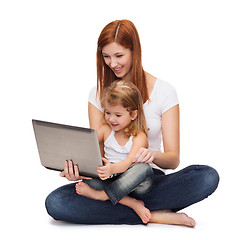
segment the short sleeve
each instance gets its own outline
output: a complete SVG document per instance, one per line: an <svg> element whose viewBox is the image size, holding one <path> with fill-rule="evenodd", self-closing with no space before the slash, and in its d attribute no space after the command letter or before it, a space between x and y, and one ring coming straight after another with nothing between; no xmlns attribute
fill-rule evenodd
<svg viewBox="0 0 240 240"><path fill-rule="evenodd" d="M162 114L168 110L176 105L180 104L179 103L178 97L175 88L170 84L162 81L161 92L163 94L160 94L161 102L161 112Z"/></svg>
<svg viewBox="0 0 240 240"><path fill-rule="evenodd" d="M103 112L103 110L101 106L100 100L99 93L97 93L97 87L93 87L89 93L88 100L88 102L95 106L96 107L101 111Z"/></svg>

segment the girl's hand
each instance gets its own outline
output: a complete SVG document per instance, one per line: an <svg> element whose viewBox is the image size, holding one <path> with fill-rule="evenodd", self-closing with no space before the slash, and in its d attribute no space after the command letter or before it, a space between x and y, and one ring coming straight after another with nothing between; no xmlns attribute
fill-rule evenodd
<svg viewBox="0 0 240 240"><path fill-rule="evenodd" d="M77 165L75 163L74 167L73 164L72 160L68 161L67 159L64 164L64 169L60 174L61 177L65 177L70 181L76 181L84 179L89 179L87 180L91 179L90 177L86 177L82 176L79 175L79 170Z"/></svg>
<svg viewBox="0 0 240 240"><path fill-rule="evenodd" d="M110 163L107 159L103 158L102 158L104 165L105 166L101 166L97 168L97 173L99 177L101 180L105 180L109 178L112 174L112 163Z"/></svg>
<svg viewBox="0 0 240 240"><path fill-rule="evenodd" d="M144 163L149 163L153 162L153 161L155 158L155 152L152 150L144 148L140 148L138 152L133 159L133 162L137 163L146 162Z"/></svg>

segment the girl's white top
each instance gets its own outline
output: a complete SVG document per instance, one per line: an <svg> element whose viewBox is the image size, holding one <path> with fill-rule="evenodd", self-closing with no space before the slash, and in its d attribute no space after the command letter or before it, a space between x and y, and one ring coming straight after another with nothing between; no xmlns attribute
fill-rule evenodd
<svg viewBox="0 0 240 240"><path fill-rule="evenodd" d="M113 163L116 163L121 161L125 159L128 155L131 149L132 145L132 140L133 136L130 136L130 137L127 143L123 146L119 145L114 135L116 133L113 131L111 131L111 133L104 143L105 158L109 161Z"/></svg>
<svg viewBox="0 0 240 240"><path fill-rule="evenodd" d="M147 126L149 129L148 133L149 149L157 151L162 152L162 136L161 121L163 113L165 112L179 103L178 99L177 94L173 86L163 80L157 79L155 83L154 87L148 101L144 103L144 106L143 106L147 124ZM88 101L96 107L103 112L100 102L99 94L96 92L97 88L95 87L90 91ZM152 162L151 166L155 168L163 170L154 164Z"/></svg>

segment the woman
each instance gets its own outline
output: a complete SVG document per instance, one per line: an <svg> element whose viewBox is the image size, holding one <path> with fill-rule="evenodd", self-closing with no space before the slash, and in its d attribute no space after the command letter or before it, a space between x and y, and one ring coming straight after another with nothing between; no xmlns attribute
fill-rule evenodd
<svg viewBox="0 0 240 240"><path fill-rule="evenodd" d="M219 177L215 169L208 166L194 165L181 170L173 174L165 175L164 169L174 169L178 167L179 163L179 151L180 147L179 138L179 105L176 93L173 87L167 83L151 75L143 70L141 58L141 47L138 33L133 23L127 20L110 22L102 31L98 39L97 58L97 88L92 89L89 96L89 117L90 127L97 129L101 126L101 122L102 110L100 102L103 89L108 86L117 79L131 81L140 89L144 103L144 112L149 130L148 135L149 145L149 149L141 148L135 157L134 161L151 163L154 170L154 179L155 185L153 190L140 198L151 212L151 217L150 222L160 223L185 225L193 227L195 225L195 221L183 213L176 213L177 211L202 200L214 192L218 185ZM55 190L46 198L46 207L49 214L54 218L60 220L78 223L95 224L138 224L142 221L131 209L121 205L112 206L108 201L100 202L77 195L75 191L75 184L70 184ZM65 163L64 171L60 175L74 181L76 181L86 177L80 177L77 166L73 166L72 161ZM164 153L161 149L161 141L164 147Z"/></svg>

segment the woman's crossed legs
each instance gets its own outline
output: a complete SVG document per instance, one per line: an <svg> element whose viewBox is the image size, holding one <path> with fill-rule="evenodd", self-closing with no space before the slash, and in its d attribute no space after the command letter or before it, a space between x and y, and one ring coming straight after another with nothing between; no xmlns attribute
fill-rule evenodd
<svg viewBox="0 0 240 240"><path fill-rule="evenodd" d="M218 186L219 178L218 174L215 169L208 166L192 165L176 173L165 175L160 171L154 170L155 185L153 190L145 195L139 198L151 212L151 217L150 222L164 223L169 224L176 224L192 226L196 223L193 220L183 213L174 213L177 211L202 200L212 194ZM49 215L58 220L84 224L138 224L142 223L141 219L138 216L132 209L120 204L114 206L108 201L96 201L77 194L75 188L75 182L61 187L52 192L46 199L46 207Z"/></svg>

